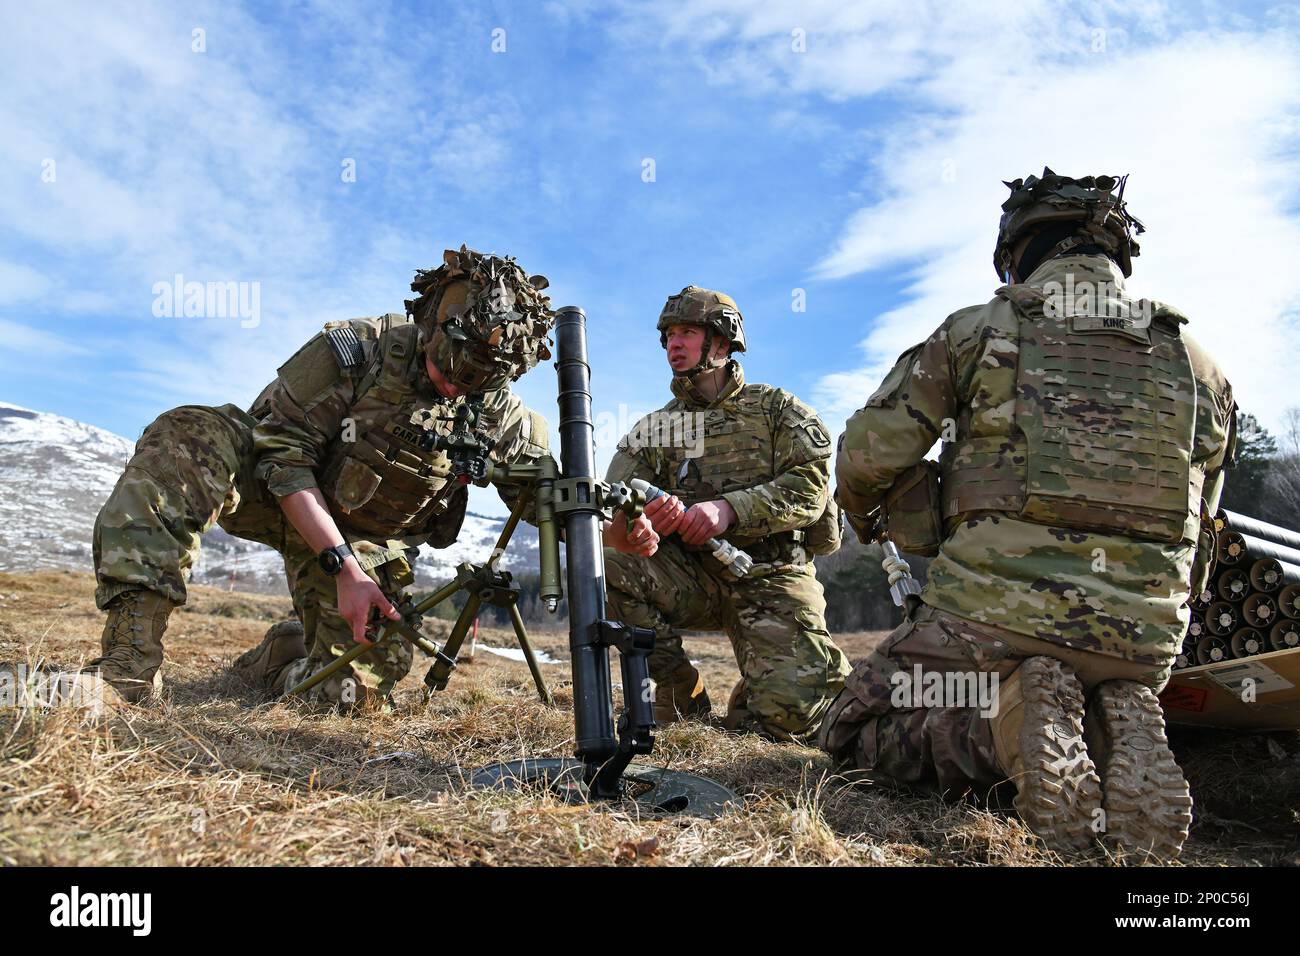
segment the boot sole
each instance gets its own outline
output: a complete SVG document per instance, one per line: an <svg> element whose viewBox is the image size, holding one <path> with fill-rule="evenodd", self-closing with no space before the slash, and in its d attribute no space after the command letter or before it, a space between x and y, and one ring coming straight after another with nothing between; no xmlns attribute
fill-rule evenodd
<svg viewBox="0 0 1300 956"><path fill-rule="evenodd" d="M1022 664L1021 682L1025 713L1020 735L1021 761L1026 772L1016 781L1018 792L1014 805L1025 824L1052 849L1070 851L1087 849L1097 839L1102 806L1101 780L1085 745L1083 723L1085 701L1081 683L1069 667L1051 658L1034 657Z"/></svg>
<svg viewBox="0 0 1300 956"><path fill-rule="evenodd" d="M1188 836L1193 814L1190 788L1169 747L1161 707L1151 688L1129 680L1103 683L1097 689L1091 712L1097 719L1106 750L1102 771L1106 839L1124 850L1153 856L1163 860L1177 859Z"/></svg>

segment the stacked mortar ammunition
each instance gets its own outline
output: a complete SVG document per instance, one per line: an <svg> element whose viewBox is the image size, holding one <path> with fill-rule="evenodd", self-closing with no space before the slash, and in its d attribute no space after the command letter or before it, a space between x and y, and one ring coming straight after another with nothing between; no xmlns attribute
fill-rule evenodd
<svg viewBox="0 0 1300 956"><path fill-rule="evenodd" d="M1215 570L1205 591L1190 600L1191 621L1175 664L1175 669L1300 647L1300 534L1232 511L1222 511L1215 519L1217 558Z"/></svg>

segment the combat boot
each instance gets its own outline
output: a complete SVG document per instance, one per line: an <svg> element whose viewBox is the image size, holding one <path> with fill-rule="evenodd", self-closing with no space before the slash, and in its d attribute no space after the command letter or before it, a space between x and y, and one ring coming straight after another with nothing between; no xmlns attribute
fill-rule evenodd
<svg viewBox="0 0 1300 956"><path fill-rule="evenodd" d="M742 677L735 684L729 696L725 715L722 719L721 724L724 729L734 732L741 732L752 727L757 721L747 707L748 685L746 679Z"/></svg>
<svg viewBox="0 0 1300 956"><path fill-rule="evenodd" d="M712 707L700 673L688 662L682 662L673 672L668 681L657 683L655 688L654 717L657 724L663 725L681 720L706 718L712 713Z"/></svg>
<svg viewBox="0 0 1300 956"><path fill-rule="evenodd" d="M84 671L96 671L121 699L129 703L138 703L161 692L162 685L161 668L164 658L162 640L170 613L178 604L152 590L137 588L122 593L113 598L106 609L108 616L101 639L101 656L87 663Z"/></svg>
<svg viewBox="0 0 1300 956"><path fill-rule="evenodd" d="M1026 659L998 689L998 714L990 719L996 755L1001 768L1017 786L1015 806L1024 823L1052 849L1062 851L1086 849L1097 838L1101 823L1101 783L1084 741L1084 699L1081 682L1071 668L1056 659L1039 656Z"/></svg>
<svg viewBox="0 0 1300 956"><path fill-rule="evenodd" d="M276 623L266 633L261 643L234 661L233 667L254 684L264 687L277 694L282 694L286 686L286 677L292 664L307 657L307 651L303 626L297 619Z"/></svg>
<svg viewBox="0 0 1300 956"><path fill-rule="evenodd" d="M1192 821L1192 801L1189 786L1168 745L1163 712L1153 689L1135 681L1113 680L1098 684L1089 703L1085 725L1088 749L1100 770L1103 791L1104 829L1106 840L1125 850L1169 861L1180 854Z"/></svg>

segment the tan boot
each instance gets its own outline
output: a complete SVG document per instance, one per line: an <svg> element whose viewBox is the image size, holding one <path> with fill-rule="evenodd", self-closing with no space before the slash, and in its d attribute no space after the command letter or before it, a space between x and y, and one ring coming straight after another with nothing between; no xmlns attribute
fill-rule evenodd
<svg viewBox="0 0 1300 956"><path fill-rule="evenodd" d="M296 619L275 624L266 633L261 643L241 656L234 662L233 667L253 683L267 688L277 694L283 693L291 664L307 657L303 625Z"/></svg>
<svg viewBox="0 0 1300 956"><path fill-rule="evenodd" d="M721 726L728 731L736 733L751 732L762 732L763 728L760 721L747 707L748 687L747 679L741 677L733 687L728 699L726 712L721 721Z"/></svg>
<svg viewBox="0 0 1300 956"><path fill-rule="evenodd" d="M1083 734L1084 700L1082 686L1070 666L1049 657L1030 657L998 689L998 714L990 719L998 763L1017 788L1015 806L1025 824L1051 848L1059 851L1080 850L1092 845L1102 827L1100 778L1086 748Z"/></svg>
<svg viewBox="0 0 1300 956"><path fill-rule="evenodd" d="M1153 689L1134 681L1113 680L1098 685L1089 704L1084 728L1089 751L1099 767L1103 790L1104 828L1106 839L1122 849L1164 860L1176 859L1187 837L1192 820L1192 801L1189 786L1168 745L1163 712Z"/></svg>
<svg viewBox="0 0 1300 956"><path fill-rule="evenodd" d="M107 609L108 616L101 639L102 656L91 661L86 666L85 671L97 671L125 702L137 703L160 693L162 685L161 668L164 656L162 641L170 613L178 605L167 598L151 590L141 588L124 592L113 599Z"/></svg>
<svg viewBox="0 0 1300 956"><path fill-rule="evenodd" d="M711 714L712 707L701 676L697 670L687 662L678 666L668 681L656 684L654 707L655 722L662 725L688 719L706 717Z"/></svg>

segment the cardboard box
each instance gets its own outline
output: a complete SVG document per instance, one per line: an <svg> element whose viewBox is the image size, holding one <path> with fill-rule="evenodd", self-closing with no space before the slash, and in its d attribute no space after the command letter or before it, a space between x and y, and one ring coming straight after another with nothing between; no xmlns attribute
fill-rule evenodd
<svg viewBox="0 0 1300 956"><path fill-rule="evenodd" d="M1289 648L1245 658L1228 660L1176 670L1160 698L1168 723L1259 731L1300 729L1300 648Z"/></svg>

